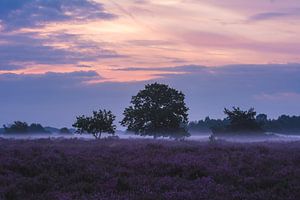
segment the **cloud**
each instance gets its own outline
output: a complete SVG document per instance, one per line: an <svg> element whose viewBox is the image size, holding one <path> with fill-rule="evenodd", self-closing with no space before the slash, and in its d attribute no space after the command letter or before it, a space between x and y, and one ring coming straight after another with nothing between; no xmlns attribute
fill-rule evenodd
<svg viewBox="0 0 300 200"><path fill-rule="evenodd" d="M102 79L101 75L94 71L79 71L68 73L52 73L52 72L41 74L18 74L12 73L0 74L0 125L16 120L20 120L30 122L39 122L46 125L61 126L71 126L75 119L75 116L89 113L93 110L101 108L107 108L111 109L120 116L123 108L129 101L130 96L138 90L136 85L113 83L105 83L92 85L84 83L94 80ZM121 101L115 101L119 99Z"/></svg>
<svg viewBox="0 0 300 200"><path fill-rule="evenodd" d="M255 39L252 39L241 36L228 35L224 34L210 32L198 31L179 31L175 34L184 39L187 44L194 45L203 46L206 48L230 50L234 49L236 50L240 49L245 50L250 50L256 52L261 52L262 54L269 53L287 54L294 55L298 54L300 51L299 43L296 41L280 41L276 42L266 41L259 41Z"/></svg>
<svg viewBox="0 0 300 200"><path fill-rule="evenodd" d="M105 0L103 4L87 0L0 0L0 25L2 29L0 36L0 73L19 73L2 75L0 82L0 124L16 116L25 117L29 113L31 119L42 119L46 122L68 125L74 115L100 107L111 108L120 116L124 107L129 103L129 99L147 82L83 84L85 82L95 82L103 77L95 75L62 73L30 74L26 75L21 73L39 73L47 71L69 71L81 69L88 70L96 69L108 80L145 80L150 77L162 77L151 81L165 82L185 92L191 111L191 119L198 119L206 115L220 116L224 106L240 105L246 107L255 105L260 111L269 113L274 116L280 112L292 113L300 107L294 103L290 105L271 103L254 96L265 94L269 95L299 93L299 64L236 65L211 67L197 66L204 63L208 65L223 65L229 63L247 63L298 62L300 49L299 40L299 30L294 19L298 16L293 8L299 7L299 1L290 0L273 2L267 1L243 2L239 0L221 1L217 0L207 1L188 0L184 1L116 1L120 7ZM250 23L244 21L251 14L253 20L287 19L285 21L269 21L265 23ZM187 65L192 62L199 65Z"/></svg>
<svg viewBox="0 0 300 200"><path fill-rule="evenodd" d="M0 113L5 113L0 116L0 125L18 119L22 119L26 121L36 121L46 124L62 126L70 126L76 115L83 114L87 114L93 110L103 108L112 110L118 117L117 121L121 120L123 109L129 105L131 96L136 94L139 90L143 88L144 84L156 82L165 83L184 92L188 107L190 107L190 120L196 120L201 119L208 115L219 118L223 117L222 111L224 107L239 106L243 108L255 107L258 113L267 113L271 118L276 117L284 113L294 115L300 110L299 100L300 88L298 87L300 80L300 64L293 64L238 65L232 65L215 67L191 66L183 66L173 67L168 75L163 73L165 69L161 68L161 73L154 71L161 77L150 81L131 82L125 83L107 82L95 84L86 84L84 83L103 78L94 71L67 73L51 73L30 75L20 74L10 74L0 75L0 105L5 105L0 108ZM188 73L173 74L174 71Z"/></svg>
<svg viewBox="0 0 300 200"><path fill-rule="evenodd" d="M38 38L37 33L16 33L14 34L4 34L0 35L0 39L6 41L4 44L0 45L0 55L1 59L0 64L0 70L12 70L26 68L27 63L38 65L40 64L55 65L71 64L75 66L82 67L79 63L85 61L91 62L100 59L120 57L116 52L102 48L101 44L80 39L78 36L69 34L52 34L47 38ZM64 41L66 43L71 43L70 47L61 48L50 44L53 43L60 43Z"/></svg>
<svg viewBox="0 0 300 200"><path fill-rule="evenodd" d="M160 40L129 40L131 41L127 41L129 45L130 44L140 46L159 46L170 45L175 44L170 41Z"/></svg>
<svg viewBox="0 0 300 200"><path fill-rule="evenodd" d="M262 94L300 94L300 88L298 87L300 80L300 64L294 64L276 64L254 65L233 65L214 67L209 67L203 68L197 72L180 74L161 74L160 78L155 81L166 83L183 91L186 95L187 99L187 103L190 108L190 119L195 120L202 118L208 115L215 117L222 117L222 111L224 107L239 106L243 108L255 107L259 113L266 113L271 117L276 117L284 113L289 114L300 114L296 111L300 109L298 101L298 96L293 95L289 95L290 101L267 101L261 98L256 98ZM287 95L284 96L287 100Z"/></svg>
<svg viewBox="0 0 300 200"><path fill-rule="evenodd" d="M289 9L284 10L286 11L282 11L276 12L278 11L268 12L264 12L260 13L250 16L248 20L251 21L263 21L267 20L280 19L290 17L299 17L300 15L300 8L291 8Z"/></svg>
<svg viewBox="0 0 300 200"><path fill-rule="evenodd" d="M21 66L10 64L4 63L0 61L0 71L10 71L22 69L24 68Z"/></svg>
<svg viewBox="0 0 300 200"><path fill-rule="evenodd" d="M125 68L119 68L114 70L121 71L151 71L160 72L158 71L165 72L182 72L187 73L198 72L205 68L204 66L194 65L184 65L184 66L166 67L157 67L139 68L135 67Z"/></svg>
<svg viewBox="0 0 300 200"><path fill-rule="evenodd" d="M39 65L55 67L66 65L76 67L81 67L83 62L96 62L100 59L121 57L117 53L112 50L105 49L103 43L94 41L90 39L84 39L81 34L71 34L64 30L47 30L45 24L53 22L69 22L80 21L83 23L87 20L93 19L108 20L113 19L117 16L107 12L104 8L103 4L88 0L4 0L0 2L0 39L1 43L0 48L0 71L8 71L19 70L30 67L39 67ZM25 31L24 27L28 28Z"/></svg>
<svg viewBox="0 0 300 200"><path fill-rule="evenodd" d="M58 22L70 20L80 21L90 19L102 19L106 20L115 18L116 16L110 13L106 12L102 4L87 0L24 0L0 0L0 19L5 29L16 29L24 27L30 27L39 26L43 25L48 22Z"/></svg>
<svg viewBox="0 0 300 200"><path fill-rule="evenodd" d="M268 12L264 13L261 13L254 15L249 18L250 21L258 21L267 20L271 19L284 17L289 15L288 13L276 12Z"/></svg>
<svg viewBox="0 0 300 200"><path fill-rule="evenodd" d="M198 65L188 65L169 67L153 67L143 68L139 67L119 68L113 70L122 71L152 71L157 73L162 72L176 72L180 73L180 72L197 74L220 75L228 74L237 75L253 74L257 75L258 74L260 75L271 72L270 71L271 68L275 74L286 73L295 73L300 71L300 64L296 63L291 63L287 64L237 64L218 66L210 67ZM165 73L160 75L166 75Z"/></svg>
<svg viewBox="0 0 300 200"><path fill-rule="evenodd" d="M0 55L2 59L2 62L10 63L11 62L33 62L45 64L57 64L76 63L77 59L75 58L80 55L75 52L69 53L65 50L61 49L56 49L53 47L44 44L45 40L36 38L31 35L27 34L18 34L14 35L5 35L7 36L1 35L0 37L8 42L0 46ZM68 59L68 57L72 57L75 59Z"/></svg>
<svg viewBox="0 0 300 200"><path fill-rule="evenodd" d="M44 124L50 124L54 122L58 124L64 124L59 122L61 121L68 120L68 118L61 118L60 120L56 120L67 113L70 117L71 111L81 110L76 106L84 106L84 102L88 101L87 97L91 98L92 96L87 92L89 89L87 82L102 79L102 78L96 71L74 71L76 72L60 73L49 72L42 74L20 74L10 73L0 74L0 88L1 92L0 97L0 105L6 105L0 107L0 124L12 121L14 117L16 119L21 119L25 121L31 120L44 122Z"/></svg>
<svg viewBox="0 0 300 200"><path fill-rule="evenodd" d="M48 72L41 74L22 74L8 73L0 74L0 81L2 85L6 85L8 87L14 85L18 85L17 91L23 88L27 90L29 88L35 88L48 89L50 88L59 90L63 88L70 87L74 87L79 86L88 81L103 79L97 72L93 71L76 71L72 72L60 73L52 72Z"/></svg>
<svg viewBox="0 0 300 200"><path fill-rule="evenodd" d="M273 94L268 93L264 93L257 95L256 95L253 97L259 100L271 102L272 101L278 101L284 103L286 103L292 101L299 102L300 98L300 93L290 92L284 92L280 93L271 93Z"/></svg>

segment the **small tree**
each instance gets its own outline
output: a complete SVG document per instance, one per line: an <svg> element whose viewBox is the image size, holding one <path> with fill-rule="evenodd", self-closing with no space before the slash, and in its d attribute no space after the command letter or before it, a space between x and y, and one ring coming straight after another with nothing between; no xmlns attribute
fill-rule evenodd
<svg viewBox="0 0 300 200"><path fill-rule="evenodd" d="M188 109L186 106L184 101L185 97L183 93L172 88L164 84L155 83L153 84L149 84L145 86L145 89L139 91L137 95L132 97L131 102L132 105L125 109L124 114L124 118L121 122L122 126L127 126L129 131L133 131L137 134L144 135L148 135L156 137L161 136L168 136L177 138L187 136L189 135L186 128L188 121L188 115L187 113Z"/></svg>
<svg viewBox="0 0 300 200"><path fill-rule="evenodd" d="M256 116L256 112L255 112L254 108L250 108L249 110L245 111L242 110L238 107L233 107L233 110L230 110L225 108L224 111L224 112L227 116L227 120L229 120L228 131L235 132L262 132L262 129L259 123L257 123L255 116Z"/></svg>
<svg viewBox="0 0 300 200"><path fill-rule="evenodd" d="M116 126L112 123L114 123L115 117L112 113L111 111L107 111L104 109L105 110L93 111L93 116L89 117L84 116L84 115L77 117L76 121L73 125L73 127L77 128L76 133L82 134L84 133L88 133L93 135L96 139L100 139L101 138L101 134L105 132L110 134L114 134L115 132Z"/></svg>

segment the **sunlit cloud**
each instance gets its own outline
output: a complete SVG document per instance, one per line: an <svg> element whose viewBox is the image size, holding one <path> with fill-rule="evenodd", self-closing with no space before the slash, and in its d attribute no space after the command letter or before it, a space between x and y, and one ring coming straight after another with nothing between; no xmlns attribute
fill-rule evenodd
<svg viewBox="0 0 300 200"><path fill-rule="evenodd" d="M118 116L122 116L123 108L129 104L130 97L147 83L158 82L164 83L183 91L186 95L188 105L191 109L190 120L197 120L206 116L221 117L223 108L235 105L247 108L252 105L260 112L265 112L272 116L277 116L283 113L294 114L300 109L299 105L300 59L300 35L299 16L300 0L254 0L250 1L230 0L74 0L0 0L0 75L1 105L6 105L1 107L0 123L6 123L17 118L61 125L71 124L74 116L100 107L111 109Z"/></svg>
<svg viewBox="0 0 300 200"><path fill-rule="evenodd" d="M122 1L110 0L77 0L71 3L66 0L47 1L35 0L25 1L13 0L1 2L1 21L0 52L2 59L0 66L0 73L12 72L33 74L50 72L70 72L78 70L88 70L83 66L91 66L88 68L94 70L106 78L97 82L114 81L119 82L149 80L157 78L161 68L175 66L195 65L216 66L245 63L256 64L300 62L299 53L300 29L297 23L300 3L292 0L282 1L260 1L242 2L237 0L213 1L203 0L164 0L126 0ZM139 71L116 70L116 69L139 68ZM155 70L142 70L151 68Z"/></svg>

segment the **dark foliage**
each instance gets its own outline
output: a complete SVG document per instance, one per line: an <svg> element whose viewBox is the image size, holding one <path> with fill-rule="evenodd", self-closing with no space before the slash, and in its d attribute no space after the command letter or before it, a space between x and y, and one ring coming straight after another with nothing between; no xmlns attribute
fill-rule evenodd
<svg viewBox="0 0 300 200"><path fill-rule="evenodd" d="M257 116L261 118L257 118L258 122L261 123L262 126L264 130L271 132L288 133L299 133L300 131L300 116L292 116L282 115L277 118L279 119L272 120L267 118L267 115L263 114Z"/></svg>
<svg viewBox="0 0 300 200"><path fill-rule="evenodd" d="M6 133L26 133L30 130L28 130L29 128L28 124L25 122L17 121L16 120L13 124L7 127L6 125L3 125L5 132Z"/></svg>
<svg viewBox="0 0 300 200"><path fill-rule="evenodd" d="M29 128L29 132L32 133L48 133L41 124L34 123L30 125Z"/></svg>
<svg viewBox="0 0 300 200"><path fill-rule="evenodd" d="M59 131L59 133L64 134L71 134L71 132L68 128L64 127L65 128L61 128Z"/></svg>
<svg viewBox="0 0 300 200"><path fill-rule="evenodd" d="M256 120L256 113L253 107L248 110L244 111L242 110L238 107L233 107L231 111L225 107L224 112L227 116L226 118L222 120L218 119L219 120L211 119L208 117L203 121L193 122L189 124L189 128L193 131L197 131L206 132L211 131L215 134L237 134L247 133L245 134L254 133L261 133L264 131L263 130L260 123Z"/></svg>
<svg viewBox="0 0 300 200"><path fill-rule="evenodd" d="M30 133L49 133L45 129L41 124L33 123L29 126L26 122L16 121L11 125L9 126L4 125L4 133L14 133L19 134Z"/></svg>
<svg viewBox="0 0 300 200"><path fill-rule="evenodd" d="M91 134L97 139L101 138L101 135L104 131L105 133L114 134L115 132L116 126L113 124L116 117L113 115L111 111L107 111L104 109L105 110L93 111L93 116L90 117L82 116L77 117L76 121L73 125L73 127L77 128L76 133L82 134L83 133L87 133Z"/></svg>
<svg viewBox="0 0 300 200"><path fill-rule="evenodd" d="M60 131L60 129L58 128L47 126L43 128L45 129L45 130L51 133L59 133Z"/></svg>
<svg viewBox="0 0 300 200"><path fill-rule="evenodd" d="M188 121L188 115L187 113L188 109L185 104L185 97L183 93L172 88L167 85L156 83L152 84L145 85L145 89L139 91L137 95L132 97L131 103L132 105L125 109L124 114L124 118L121 122L122 126L127 126L129 130L141 135L148 135L156 137L160 136L181 137L188 136L186 128Z"/></svg>
<svg viewBox="0 0 300 200"><path fill-rule="evenodd" d="M115 199L126 200L218 200L293 200L300 199L300 142L288 143L270 143L248 144L217 143L179 142L131 140L97 140L91 141L69 140L41 140L33 141L11 140L0 140L0 200L11 200L103 200Z"/></svg>
<svg viewBox="0 0 300 200"><path fill-rule="evenodd" d="M262 129L266 132L274 132L286 134L299 134L300 130L300 116L292 116L282 115L280 116L276 119L268 119L267 115L265 114L260 114L256 116L256 121ZM188 127L190 131L195 132L204 132L206 133L211 131L212 130L216 129L218 130L223 129L229 125L229 123L228 119L222 119L224 120L218 119L211 119L208 117L206 117L205 120L200 120L196 122L191 122Z"/></svg>
<svg viewBox="0 0 300 200"><path fill-rule="evenodd" d="M228 119L222 119L224 120L218 119L211 119L208 117L206 117L205 120L200 120L197 122L190 122L188 128L190 131L195 132L202 132L206 133L216 129L218 130L223 129L229 125L229 123Z"/></svg>
<svg viewBox="0 0 300 200"><path fill-rule="evenodd" d="M225 129L226 132L262 132L262 129L259 123L257 123L256 118L256 113L254 109L255 108L251 108L247 111L244 111L242 110L238 107L233 107L232 110L226 109L225 107L224 112L227 116L227 118L226 118L229 122L229 123Z"/></svg>

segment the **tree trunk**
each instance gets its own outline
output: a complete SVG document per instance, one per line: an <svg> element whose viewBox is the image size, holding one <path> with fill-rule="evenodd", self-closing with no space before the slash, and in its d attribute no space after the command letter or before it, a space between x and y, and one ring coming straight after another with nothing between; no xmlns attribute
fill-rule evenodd
<svg viewBox="0 0 300 200"><path fill-rule="evenodd" d="M100 139L101 135L102 134L96 133L93 134L93 135L97 141L97 139Z"/></svg>

